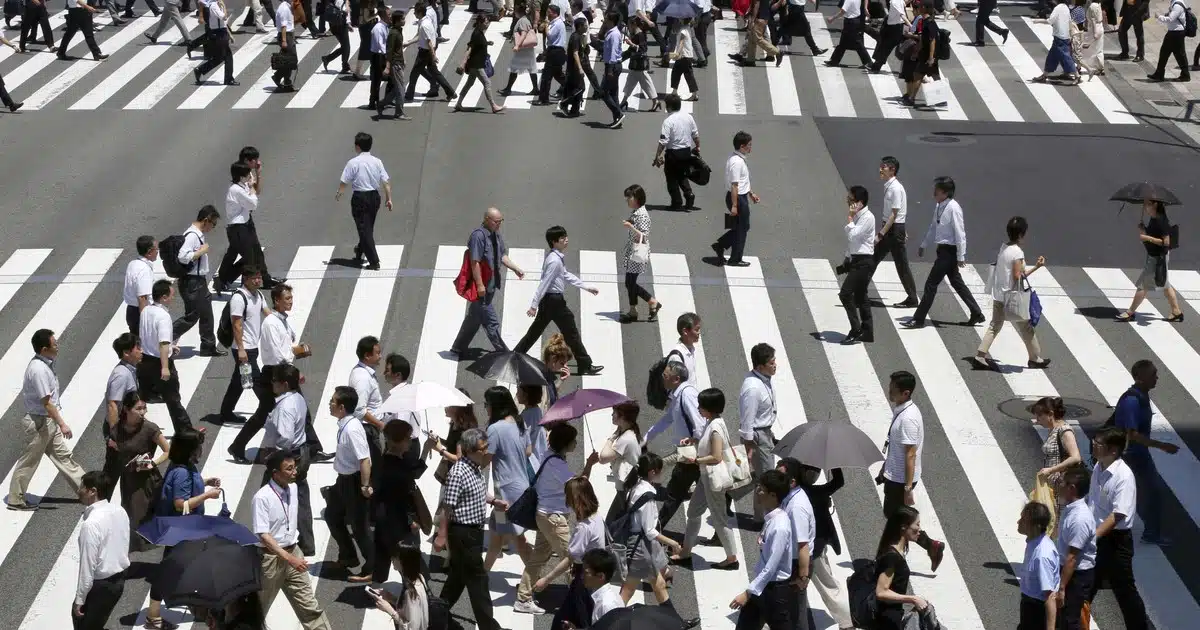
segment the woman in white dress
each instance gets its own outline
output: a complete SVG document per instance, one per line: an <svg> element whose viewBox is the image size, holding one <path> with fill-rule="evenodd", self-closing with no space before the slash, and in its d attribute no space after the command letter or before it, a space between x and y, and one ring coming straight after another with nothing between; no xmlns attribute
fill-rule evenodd
<svg viewBox="0 0 1200 630"><path fill-rule="evenodd" d="M513 39L513 55L509 63L509 77L506 86L497 93L508 98L519 73L528 73L532 82L532 88L528 95L533 96L538 94L538 84L536 54L537 46L537 34L527 13L527 7L525 1L519 0L514 6Z"/></svg>
<svg viewBox="0 0 1200 630"><path fill-rule="evenodd" d="M1005 298L1013 292L1021 290L1025 279L1045 265L1045 258L1039 257L1031 270L1025 266L1025 256L1020 246L1027 232L1028 224L1022 216L1010 218L1006 227L1008 240L998 254L989 285L993 300L991 320L972 361L978 369L997 370L998 366L989 353L990 347L1008 317L1005 307ZM1051 361L1041 357L1039 344L1033 327L1027 317L1012 322L1026 347L1028 358L1027 367L1031 369L1045 369Z"/></svg>
<svg viewBox="0 0 1200 630"><path fill-rule="evenodd" d="M625 201L631 212L630 216L621 224L628 229L628 238L623 254L625 277L624 283L627 290L630 306L629 311L620 316L620 323L630 323L638 320L637 304L639 298L645 300L649 307L648 322L655 322L662 304L637 282L638 275L644 272L649 257L649 238L651 226L651 219L645 207L646 194L640 185L635 184L626 188L624 192ZM644 244L645 260L635 257L635 244Z"/></svg>
<svg viewBox="0 0 1200 630"><path fill-rule="evenodd" d="M1082 36L1082 48L1080 56L1080 63L1089 75L1089 82L1094 75L1104 75L1104 44L1105 26L1102 9L1099 2L1092 1L1086 7L1085 27Z"/></svg>

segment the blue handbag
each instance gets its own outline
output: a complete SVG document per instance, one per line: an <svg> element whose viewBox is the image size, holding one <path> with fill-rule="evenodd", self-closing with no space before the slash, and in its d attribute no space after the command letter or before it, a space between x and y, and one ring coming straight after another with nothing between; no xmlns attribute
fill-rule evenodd
<svg viewBox="0 0 1200 630"><path fill-rule="evenodd" d="M1042 306L1039 298L1035 290L1030 289L1029 304L1029 320L1030 326L1036 327L1042 318Z"/></svg>
<svg viewBox="0 0 1200 630"><path fill-rule="evenodd" d="M488 78L492 78L494 75L494 68L490 53L485 58L485 63L484 67L485 73Z"/></svg>

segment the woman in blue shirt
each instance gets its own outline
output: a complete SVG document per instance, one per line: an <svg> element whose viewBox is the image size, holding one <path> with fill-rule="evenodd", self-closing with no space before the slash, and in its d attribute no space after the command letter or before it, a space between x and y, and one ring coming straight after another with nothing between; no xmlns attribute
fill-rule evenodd
<svg viewBox="0 0 1200 630"><path fill-rule="evenodd" d="M204 500L220 498L220 480L216 478L203 479L197 467L202 453L203 435L193 429L183 429L172 438L168 456L169 464L155 512L158 517L175 516L192 513L204 514ZM161 606L162 596L152 584L149 607L145 627L153 629L167 627L161 616ZM172 547L164 547L163 558L171 552Z"/></svg>
<svg viewBox="0 0 1200 630"><path fill-rule="evenodd" d="M532 555L528 559L517 593L516 611L533 614L541 614L545 612L533 602L533 586L553 552L562 558L569 557L568 546L570 535L570 526L565 490L566 483L573 478L573 474L566 460L567 455L576 448L578 431L575 427L562 422L550 430L547 439L549 450L541 463L536 485L538 508L536 517L537 534Z"/></svg>
<svg viewBox="0 0 1200 630"><path fill-rule="evenodd" d="M488 445L488 462L491 468L495 496L511 505L521 496L529 485L532 476L528 459L532 451L527 428L520 416L510 391L504 386L494 386L485 391L484 398L485 409L489 419L487 431ZM524 529L508 521L504 514L493 511L489 521L489 529L493 535L489 537L489 546L485 560L485 570L490 571L505 545L515 544L522 561L527 561L532 549L522 536Z"/></svg>

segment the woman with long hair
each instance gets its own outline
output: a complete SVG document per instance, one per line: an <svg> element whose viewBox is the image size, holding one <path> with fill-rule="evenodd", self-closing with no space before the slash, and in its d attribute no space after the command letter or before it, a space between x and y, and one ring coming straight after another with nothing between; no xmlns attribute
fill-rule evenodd
<svg viewBox="0 0 1200 630"><path fill-rule="evenodd" d="M572 569L572 577L563 603L555 613L550 630L564 630L564 621L576 628L582 628L590 625L594 603L582 580L582 559L584 554L593 549L605 549L607 533L605 524L599 513L599 503L587 476L578 476L568 481L564 488L566 502L574 514L576 523L568 544L568 551L552 569L549 573L537 580L533 587L533 591L540 592L568 570Z"/></svg>
<svg viewBox="0 0 1200 630"><path fill-rule="evenodd" d="M121 505L129 516L131 529L130 551L145 551L151 547L145 538L136 533L136 529L153 516L157 490L164 478L158 467L167 460L170 446L161 429L154 423L145 419L147 405L135 390L126 394L122 401L118 424L112 432L111 439L116 446L108 463L111 467L110 478L120 480L120 491ZM157 449L163 450L159 457L154 457Z"/></svg>
<svg viewBox="0 0 1200 630"><path fill-rule="evenodd" d="M582 477L590 477L592 467L596 464L612 464L609 478L614 484L618 494L625 490L624 480L637 466L641 451L641 432L638 421L641 406L633 400L614 406L612 414L612 421L615 428L614 432L604 443L599 450L593 452L588 459ZM610 512L609 519L613 516Z"/></svg>
<svg viewBox="0 0 1200 630"><path fill-rule="evenodd" d="M491 467L495 496L511 505L529 488L531 475L528 459L531 450L528 440L528 430L520 416L510 391L505 387L497 385L489 388L484 394L484 403L487 416L488 460ZM485 561L485 570L490 571L505 545L514 544L523 561L528 562L532 549L523 537L524 529L508 521L504 513L493 511L488 526L491 533Z"/></svg>
<svg viewBox="0 0 1200 630"><path fill-rule="evenodd" d="M919 512L910 506L901 506L888 518L878 545L876 555L876 592L877 604L874 627L878 630L904 630L905 604L910 605L918 611L924 611L929 604L923 597L909 594L910 570L906 560L909 544L917 541L921 533Z"/></svg>
<svg viewBox="0 0 1200 630"><path fill-rule="evenodd" d="M675 554L681 551L680 544L662 533L658 528L659 515L656 486L662 482L663 460L657 455L649 452L640 456L638 464L624 481L624 487L628 488L626 496L626 506L635 513L633 529L635 537L628 541L620 541L631 549L628 561L628 574L621 588L621 595L627 604L642 582L649 583L659 604L668 601L667 582L662 573L669 563L663 547L670 547Z"/></svg>
<svg viewBox="0 0 1200 630"><path fill-rule="evenodd" d="M1143 203L1143 217L1148 216L1149 220L1138 223L1139 238L1146 250L1146 255L1142 270L1135 283L1136 289L1130 308L1117 316L1116 321L1127 322L1134 321L1137 308L1144 301L1147 292L1162 288L1171 310L1167 322L1182 322L1184 317L1176 292L1168 280L1168 261L1170 245L1170 224L1164 203L1147 199Z"/></svg>
<svg viewBox="0 0 1200 630"><path fill-rule="evenodd" d="M169 464L155 510L155 516L174 516L191 513L204 514L204 504L206 500L220 498L220 478L203 478L197 465L202 454L204 435L191 428L180 430L171 440L168 455ZM161 618L161 605L162 597L152 581L149 606L145 628L155 630L168 627L168 623ZM163 558L172 551L173 547L164 547Z"/></svg>
<svg viewBox="0 0 1200 630"><path fill-rule="evenodd" d="M383 592L367 591L375 602L378 609L391 617L396 630L428 630L429 622L429 594L427 582L422 572L420 551L416 547L400 546L396 550L393 560L394 566L402 576L404 586L396 602L391 601Z"/></svg>

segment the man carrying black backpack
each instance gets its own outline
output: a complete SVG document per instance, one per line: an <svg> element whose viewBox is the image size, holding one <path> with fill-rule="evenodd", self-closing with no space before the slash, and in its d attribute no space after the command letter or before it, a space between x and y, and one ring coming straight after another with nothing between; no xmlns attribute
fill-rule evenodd
<svg viewBox="0 0 1200 630"><path fill-rule="evenodd" d="M671 426L675 427L676 441L679 446L693 445L701 437L705 424L699 413L698 389L689 381L690 373L683 363L671 361L663 368L662 376L664 388L669 392L668 403L664 416L646 432L643 445L650 443L655 435ZM666 489L667 496L660 510L659 528L665 528L682 503L690 498L692 485L700 479L699 465L677 462L674 467Z"/></svg>
<svg viewBox="0 0 1200 630"><path fill-rule="evenodd" d="M218 347L214 332L214 319L211 302L212 296L208 284L208 275L210 271L208 254L210 247L205 236L214 229L220 217L218 211L211 205L205 205L199 212L196 219L183 234L183 239L177 255L177 262L186 269L178 279L179 292L185 307L185 314L173 322L174 338L177 340L199 322L200 328L200 355L210 357L226 356L227 352Z"/></svg>

